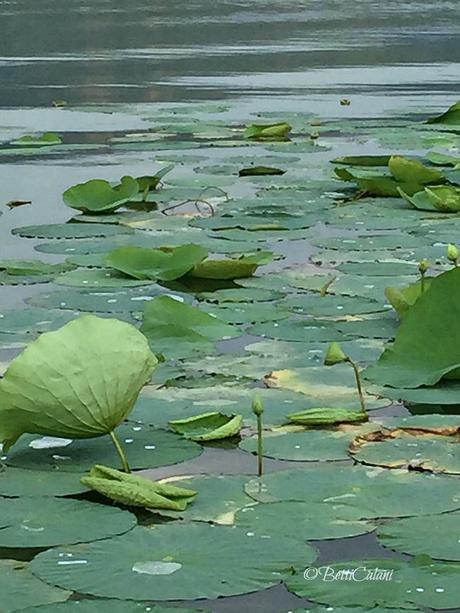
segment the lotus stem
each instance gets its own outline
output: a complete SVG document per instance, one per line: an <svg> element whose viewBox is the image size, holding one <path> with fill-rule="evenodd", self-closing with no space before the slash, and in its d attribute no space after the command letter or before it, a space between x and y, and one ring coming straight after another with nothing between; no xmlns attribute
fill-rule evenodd
<svg viewBox="0 0 460 613"><path fill-rule="evenodd" d="M126 473L131 473L127 457L123 448L119 440L114 431L111 431L110 434L112 440L118 454L120 458L123 470Z"/></svg>
<svg viewBox="0 0 460 613"><path fill-rule="evenodd" d="M357 365L351 358L347 356L347 361L352 367L354 372L356 383L358 394L359 395L361 411L367 415L364 398L359 370Z"/></svg>
<svg viewBox="0 0 460 613"><path fill-rule="evenodd" d="M262 477L263 473L263 426L262 422L263 406L262 402L259 398L255 398L252 404L252 408L253 412L256 416L257 426L257 447L258 469L258 478Z"/></svg>
<svg viewBox="0 0 460 613"><path fill-rule="evenodd" d="M326 296L331 285L333 284L337 277L335 276L334 276L326 282L320 289L319 292L321 297L325 297Z"/></svg>

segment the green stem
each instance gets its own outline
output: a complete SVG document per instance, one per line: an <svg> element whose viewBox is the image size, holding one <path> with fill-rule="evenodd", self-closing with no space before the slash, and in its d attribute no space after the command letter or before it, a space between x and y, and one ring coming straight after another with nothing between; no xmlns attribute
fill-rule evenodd
<svg viewBox="0 0 460 613"><path fill-rule="evenodd" d="M423 272L421 275L421 293L422 295L425 291L425 275Z"/></svg>
<svg viewBox="0 0 460 613"><path fill-rule="evenodd" d="M259 413L257 416L256 414L257 424L257 445L258 467L258 477L261 477L263 474L263 446L262 423L262 417Z"/></svg>
<svg viewBox="0 0 460 613"><path fill-rule="evenodd" d="M119 455L124 472L129 473L131 472L126 454L119 440L114 431L111 431L110 434L112 440L118 454Z"/></svg>
<svg viewBox="0 0 460 613"><path fill-rule="evenodd" d="M347 361L349 362L353 369L356 381L357 389L360 401L361 411L367 415L362 387L359 371L357 365L351 358L347 357Z"/></svg>

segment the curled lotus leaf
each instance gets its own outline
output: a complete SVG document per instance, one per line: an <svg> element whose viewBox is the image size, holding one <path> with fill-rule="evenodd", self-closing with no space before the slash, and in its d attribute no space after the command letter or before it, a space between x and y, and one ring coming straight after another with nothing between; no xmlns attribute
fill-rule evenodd
<svg viewBox="0 0 460 613"><path fill-rule="evenodd" d="M63 199L65 204L70 207L85 212L112 212L135 197L139 191L139 185L135 179L125 175L121 180L120 184L113 187L108 181L97 179L91 180L84 183L75 185L66 190L63 195Z"/></svg>
<svg viewBox="0 0 460 613"><path fill-rule="evenodd" d="M252 124L247 127L244 132L244 137L248 139L267 139L286 138L292 129L291 125L286 122L278 122L280 123L266 124Z"/></svg>
<svg viewBox="0 0 460 613"><path fill-rule="evenodd" d="M239 258L216 260L207 259L194 266L188 275L194 277L221 280L229 280L241 278L246 278L252 276L260 265L265 264L271 261L274 253L267 251L262 252L240 256Z"/></svg>
<svg viewBox="0 0 460 613"><path fill-rule="evenodd" d="M12 361L0 383L0 439L6 452L23 433L39 434L68 438L91 438L109 433L124 420L133 407L141 388L149 379L157 361L149 348L146 338L132 325L115 319L105 319L90 315L75 319L58 330L43 334Z"/></svg>
<svg viewBox="0 0 460 613"><path fill-rule="evenodd" d="M387 166L395 180L401 183L412 183L420 185L430 185L445 182L444 174L436 168L430 168L426 166L418 160L410 160L402 156L391 156Z"/></svg>
<svg viewBox="0 0 460 613"><path fill-rule="evenodd" d="M239 434L243 423L243 419L242 415L228 415L218 412L210 412L183 419L170 421L169 424L175 431L181 434L185 437L197 442L203 442L223 439L235 436Z"/></svg>

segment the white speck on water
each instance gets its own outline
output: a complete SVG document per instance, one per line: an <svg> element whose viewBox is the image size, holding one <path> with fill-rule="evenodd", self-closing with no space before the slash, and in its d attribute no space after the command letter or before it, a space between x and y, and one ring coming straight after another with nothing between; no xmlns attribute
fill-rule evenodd
<svg viewBox="0 0 460 613"><path fill-rule="evenodd" d="M418 587L416 589L417 592L424 592L424 588Z"/></svg>
<svg viewBox="0 0 460 613"><path fill-rule="evenodd" d="M89 562L86 560L60 560L56 563L59 565L72 565L85 564Z"/></svg>
<svg viewBox="0 0 460 613"><path fill-rule="evenodd" d="M58 448L65 447L74 441L72 439L68 439L53 437L40 437L42 438L32 440L29 444L29 447L35 449L41 449Z"/></svg>
<svg viewBox="0 0 460 613"><path fill-rule="evenodd" d="M142 427L138 426L135 426L132 428L134 432L135 430L136 432L142 430Z"/></svg>
<svg viewBox="0 0 460 613"><path fill-rule="evenodd" d="M300 449L300 445L295 445L295 449Z"/></svg>
<svg viewBox="0 0 460 613"><path fill-rule="evenodd" d="M250 537L254 536L254 532L247 532L246 535Z"/></svg>
<svg viewBox="0 0 460 613"><path fill-rule="evenodd" d="M73 459L69 456L60 456L62 455L54 454L56 455L52 455L52 459L57 460L70 460Z"/></svg>
<svg viewBox="0 0 460 613"><path fill-rule="evenodd" d="M134 441L134 439L125 439L125 443L133 443Z"/></svg>
<svg viewBox="0 0 460 613"><path fill-rule="evenodd" d="M60 305L62 307L66 306L66 303L65 302L61 302Z"/></svg>
<svg viewBox="0 0 460 613"><path fill-rule="evenodd" d="M438 593L442 593L446 590L443 588L438 588L440 587L436 588L435 587L435 591Z"/></svg>
<svg viewBox="0 0 460 613"><path fill-rule="evenodd" d="M156 449L156 446L154 445L145 445L144 448L148 450L152 450Z"/></svg>
<svg viewBox="0 0 460 613"><path fill-rule="evenodd" d="M115 303L119 300L115 299L111 299L107 300L107 303Z"/></svg>
<svg viewBox="0 0 460 613"><path fill-rule="evenodd" d="M181 564L175 562L153 561L146 561L144 562L138 562L134 564L132 568L133 572L142 574L157 575L169 575L173 573L182 568Z"/></svg>
<svg viewBox="0 0 460 613"><path fill-rule="evenodd" d="M26 525L29 521L30 520L24 520L24 521L21 525L21 529L23 529L32 532L42 532L46 529L43 527L36 527L36 528Z"/></svg>
<svg viewBox="0 0 460 613"><path fill-rule="evenodd" d="M131 297L130 301L149 301L153 299L153 297L149 296L137 296L135 297Z"/></svg>

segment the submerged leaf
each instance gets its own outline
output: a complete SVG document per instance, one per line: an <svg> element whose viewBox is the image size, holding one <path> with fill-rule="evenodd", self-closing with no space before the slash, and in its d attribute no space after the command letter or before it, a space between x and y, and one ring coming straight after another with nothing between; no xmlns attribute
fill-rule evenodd
<svg viewBox="0 0 460 613"><path fill-rule="evenodd" d="M91 180L85 183L75 185L66 190L63 195L63 199L66 205L72 208L85 212L105 212L109 213L114 211L134 198L139 191L139 185L135 179L126 175L121 180L120 184L114 187L107 181L99 179Z"/></svg>
<svg viewBox="0 0 460 613"><path fill-rule="evenodd" d="M181 434L187 438L197 442L203 442L224 439L238 435L242 427L243 419L241 415L227 415L220 412L210 412L184 419L169 421L169 425L177 432Z"/></svg>
<svg viewBox="0 0 460 613"><path fill-rule="evenodd" d="M24 432L68 438L89 438L107 434L120 424L131 410L143 385L148 381L157 361L149 349L146 339L133 325L113 319L104 319L90 315L75 319L58 330L44 334L26 348L10 365L0 383L0 439L6 452Z"/></svg>

